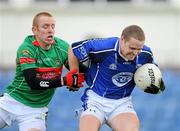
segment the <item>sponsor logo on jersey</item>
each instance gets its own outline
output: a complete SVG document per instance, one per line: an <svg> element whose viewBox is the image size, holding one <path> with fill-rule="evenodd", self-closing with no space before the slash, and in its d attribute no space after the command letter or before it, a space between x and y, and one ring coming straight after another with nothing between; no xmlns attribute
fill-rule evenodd
<svg viewBox="0 0 180 131"><path fill-rule="evenodd" d="M122 63L126 65L128 65L132 63L130 62L126 62L128 61Z"/></svg>
<svg viewBox="0 0 180 131"><path fill-rule="evenodd" d="M82 46L79 48L78 49L81 54L83 58L87 57L87 53L84 47Z"/></svg>
<svg viewBox="0 0 180 131"><path fill-rule="evenodd" d="M49 82L47 81L41 81L40 84L41 87L49 87Z"/></svg>
<svg viewBox="0 0 180 131"><path fill-rule="evenodd" d="M42 59L37 59L37 63L42 64L43 62L47 62L52 60L49 58L43 58L45 59L40 60Z"/></svg>
<svg viewBox="0 0 180 131"><path fill-rule="evenodd" d="M41 79L49 79L47 80L51 79L56 78L60 76L62 72L62 67L54 68L52 67L48 68L44 68L38 67L37 69L36 67L37 74L36 72L36 77L40 78Z"/></svg>
<svg viewBox="0 0 180 131"><path fill-rule="evenodd" d="M58 59L56 59L56 64L57 66L60 65L60 60Z"/></svg>
<svg viewBox="0 0 180 131"><path fill-rule="evenodd" d="M109 69L116 70L117 69L117 65L114 63L113 63L109 65Z"/></svg>
<svg viewBox="0 0 180 131"><path fill-rule="evenodd" d="M127 72L122 72L117 74L112 77L112 81L116 86L121 87L125 85L131 81L133 77L133 73Z"/></svg>
<svg viewBox="0 0 180 131"><path fill-rule="evenodd" d="M55 78L59 76L59 73L57 72L44 72L40 73L37 73L37 77L41 78L42 79L51 79Z"/></svg>

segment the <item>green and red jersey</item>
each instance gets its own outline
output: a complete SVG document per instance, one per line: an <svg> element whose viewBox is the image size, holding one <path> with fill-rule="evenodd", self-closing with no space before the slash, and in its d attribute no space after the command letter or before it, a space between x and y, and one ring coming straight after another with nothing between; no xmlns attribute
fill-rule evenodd
<svg viewBox="0 0 180 131"><path fill-rule="evenodd" d="M36 68L37 74L36 76L40 78L47 79L51 79L56 78L61 76L62 72L63 65L67 64L68 56L68 50L69 46L67 42L56 37L54 37L55 43L53 44L52 45L48 51L45 50L40 47L39 44L34 37L35 36L27 36L24 41L19 48L17 52L16 63L16 72L15 77L12 83L7 87L6 92L7 93L12 97L18 101L28 106L35 108L43 107L47 106L52 98L56 88L49 89L43 90L31 90L31 89L28 85L23 74L23 70L32 68Z"/></svg>

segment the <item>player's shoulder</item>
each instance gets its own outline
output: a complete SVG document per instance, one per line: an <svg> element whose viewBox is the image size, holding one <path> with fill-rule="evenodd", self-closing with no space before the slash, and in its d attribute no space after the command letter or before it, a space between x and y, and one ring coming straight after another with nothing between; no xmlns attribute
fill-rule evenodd
<svg viewBox="0 0 180 131"><path fill-rule="evenodd" d="M113 46L113 47L118 43L119 39L118 37L107 37L109 38L104 38L104 43L105 43L109 46Z"/></svg>
<svg viewBox="0 0 180 131"><path fill-rule="evenodd" d="M115 44L119 39L118 37L108 37L104 38L98 38L92 39L92 41L106 43L108 43L109 46L109 43L113 43L111 45Z"/></svg>
<svg viewBox="0 0 180 131"><path fill-rule="evenodd" d="M54 37L55 42L55 46L56 45L61 48L65 47L68 48L69 47L69 43L66 41L58 37Z"/></svg>
<svg viewBox="0 0 180 131"><path fill-rule="evenodd" d="M25 49L23 48L29 49L33 49L36 47L32 44L33 42L34 40L35 42L35 37L34 39L33 35L29 35L27 36L26 36L24 40L20 45L18 49L20 50L21 49Z"/></svg>
<svg viewBox="0 0 180 131"><path fill-rule="evenodd" d="M105 41L115 41L119 39L118 37L106 37L102 38L99 38L89 39L92 40Z"/></svg>
<svg viewBox="0 0 180 131"><path fill-rule="evenodd" d="M94 48L98 48L102 50L115 50L115 48L116 48L119 41L119 38L117 37L109 37L105 38L98 38L93 40L93 43L97 43L93 45L96 47Z"/></svg>
<svg viewBox="0 0 180 131"><path fill-rule="evenodd" d="M139 62L140 60L141 62L139 63L147 63L147 62L151 63L153 60L153 54L150 47L146 45L144 45L142 50L141 51L138 55Z"/></svg>
<svg viewBox="0 0 180 131"><path fill-rule="evenodd" d="M147 45L145 43L142 50L151 51L151 48Z"/></svg>
<svg viewBox="0 0 180 131"><path fill-rule="evenodd" d="M32 35L28 35L30 36L26 36L24 40L20 45L17 50L17 52L18 56L22 56L20 55L26 56L30 54L31 54L31 55L36 53L36 50L37 46L34 46L33 43L35 40L34 36Z"/></svg>
<svg viewBox="0 0 180 131"><path fill-rule="evenodd" d="M68 42L64 40L57 37L54 37L55 43L56 44L54 44L56 48L62 51L65 51L67 53L68 52L69 44Z"/></svg>
<svg viewBox="0 0 180 131"><path fill-rule="evenodd" d="M69 45L68 42L60 38L55 36L54 39L56 44L61 45Z"/></svg>
<svg viewBox="0 0 180 131"><path fill-rule="evenodd" d="M142 52L147 53L152 53L152 51L150 47L145 44L143 47L142 51L140 52L144 53Z"/></svg>
<svg viewBox="0 0 180 131"><path fill-rule="evenodd" d="M153 55L153 54L150 47L146 45L144 45L143 49L141 51L138 55L138 59L139 63L142 63L140 64L145 63L152 63L154 58Z"/></svg>

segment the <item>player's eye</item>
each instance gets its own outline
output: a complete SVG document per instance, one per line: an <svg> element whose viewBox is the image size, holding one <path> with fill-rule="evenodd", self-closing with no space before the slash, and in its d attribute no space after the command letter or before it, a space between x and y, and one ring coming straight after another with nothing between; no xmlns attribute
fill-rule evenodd
<svg viewBox="0 0 180 131"><path fill-rule="evenodd" d="M48 28L48 25L44 25L43 28L46 29Z"/></svg>
<svg viewBox="0 0 180 131"><path fill-rule="evenodd" d="M50 28L55 29L55 25L54 24L50 26L52 27Z"/></svg>
<svg viewBox="0 0 180 131"><path fill-rule="evenodd" d="M143 49L139 48L136 48L130 47L130 50L139 52Z"/></svg>

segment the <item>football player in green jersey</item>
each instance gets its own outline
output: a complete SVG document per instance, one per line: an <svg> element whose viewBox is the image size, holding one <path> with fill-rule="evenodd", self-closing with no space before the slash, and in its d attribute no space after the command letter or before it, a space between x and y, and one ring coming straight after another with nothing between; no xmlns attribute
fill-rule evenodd
<svg viewBox="0 0 180 131"><path fill-rule="evenodd" d="M55 32L55 19L50 13L46 12L41 12L34 16L33 22L32 29L33 34L26 37L23 42L20 46L17 51L16 66L16 72L15 77L13 81L7 88L5 92L3 97L0 98L0 129L6 126L10 126L12 122L17 121L19 126L19 131L45 131L46 129L45 122L46 118L46 114L48 110L47 106L52 98L55 91L57 87L65 86L79 88L83 86L84 74L78 73L76 69L67 73L63 78L62 75L62 71L63 65L68 67L68 50L69 46L67 42L54 36Z"/></svg>

